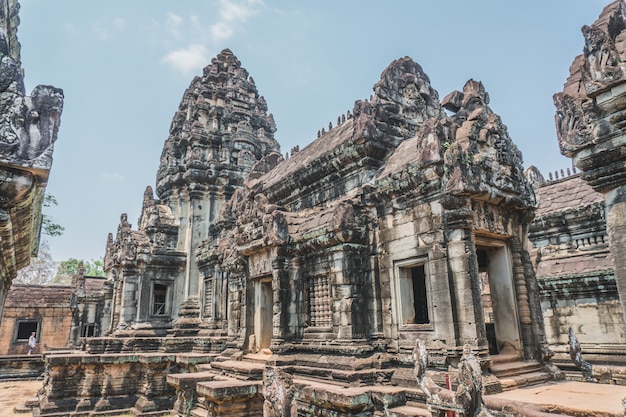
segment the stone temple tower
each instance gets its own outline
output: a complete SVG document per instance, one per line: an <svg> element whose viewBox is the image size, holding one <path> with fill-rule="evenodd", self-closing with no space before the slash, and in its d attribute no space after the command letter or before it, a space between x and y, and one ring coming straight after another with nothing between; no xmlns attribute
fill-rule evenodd
<svg viewBox="0 0 626 417"><path fill-rule="evenodd" d="M207 236L210 225L217 216L221 207L242 184L255 163L269 153L280 152L279 146L273 135L276 129L272 114L268 114L265 99L259 95L253 79L230 50L224 49L203 71L202 76L194 78L184 95L171 124L169 136L165 142L157 175L156 192L159 199L154 199L151 188L145 191L143 209L138 232L131 231L128 225L121 224L116 241L109 240L105 265L111 281L117 283L110 309L118 310L119 320L111 310L111 328L125 329L152 328L168 328L173 322L178 330L196 328L201 321L200 298L202 284L196 261L196 249ZM137 247L123 256L115 255L129 245Z"/></svg>

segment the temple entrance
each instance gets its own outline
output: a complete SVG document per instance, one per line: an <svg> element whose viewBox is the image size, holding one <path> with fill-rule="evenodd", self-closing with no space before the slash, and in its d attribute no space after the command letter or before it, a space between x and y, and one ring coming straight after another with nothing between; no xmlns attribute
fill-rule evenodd
<svg viewBox="0 0 626 417"><path fill-rule="evenodd" d="M254 307L253 319L255 347L256 352L269 348L271 343L273 323L272 324L273 304L273 298L272 283L271 276L254 281Z"/></svg>
<svg viewBox="0 0 626 417"><path fill-rule="evenodd" d="M508 353L521 350L517 305L514 290L511 261L507 246L502 241L477 239L477 253L483 310L490 355L496 355L504 352Z"/></svg>

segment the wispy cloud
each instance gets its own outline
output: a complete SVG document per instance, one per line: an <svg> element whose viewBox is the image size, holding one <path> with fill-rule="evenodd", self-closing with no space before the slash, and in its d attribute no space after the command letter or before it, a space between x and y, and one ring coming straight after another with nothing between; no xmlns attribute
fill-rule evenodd
<svg viewBox="0 0 626 417"><path fill-rule="evenodd" d="M125 19L118 17L111 20L106 18L98 21L93 24L92 30L96 35L99 39L104 41L111 40L115 34L122 33L126 25Z"/></svg>
<svg viewBox="0 0 626 417"><path fill-rule="evenodd" d="M189 76L199 69L206 65L209 60L209 56L207 48L200 44L192 44L185 48L171 52L165 56L163 60L185 76Z"/></svg>
<svg viewBox="0 0 626 417"><path fill-rule="evenodd" d="M66 22L65 24L64 22L64 27L67 32L72 35L77 35L80 33L80 29L75 25L71 23Z"/></svg>
<svg viewBox="0 0 626 417"><path fill-rule="evenodd" d="M184 23L184 19L177 15L172 12L168 12L165 23L165 28L172 36L179 39L182 35L180 30Z"/></svg>
<svg viewBox="0 0 626 417"><path fill-rule="evenodd" d="M264 4L262 0L219 0L218 19L213 24L207 25L200 21L199 17L195 15L190 16L187 20L171 12L166 16L165 28L172 37L178 40L183 40L186 36L194 41L186 46L182 46L165 55L163 61L182 74L188 76L199 70L208 64L210 57L206 45L218 45L231 38L235 35L239 28L243 27L246 22L259 13Z"/></svg>
<svg viewBox="0 0 626 417"><path fill-rule="evenodd" d="M120 183L126 181L126 177L120 174L114 173L104 173L100 174L100 179L107 182L116 182Z"/></svg>
<svg viewBox="0 0 626 417"><path fill-rule="evenodd" d="M240 23L244 23L259 12L259 8L263 5L263 0L245 0L241 1L229 0L220 0L219 16L220 20L211 26L211 32L212 40L216 42L220 42L231 38Z"/></svg>

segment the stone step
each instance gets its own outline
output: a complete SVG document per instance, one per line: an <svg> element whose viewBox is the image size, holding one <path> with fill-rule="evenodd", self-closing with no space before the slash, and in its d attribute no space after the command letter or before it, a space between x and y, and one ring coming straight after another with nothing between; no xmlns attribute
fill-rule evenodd
<svg viewBox="0 0 626 417"><path fill-rule="evenodd" d="M507 362L495 364L490 368L491 372L499 378L503 378L526 374L528 373L540 371L542 369L542 365L536 360L529 361L521 361Z"/></svg>
<svg viewBox="0 0 626 417"><path fill-rule="evenodd" d="M391 408L387 409L389 417L412 417L416 416L423 417L432 417L432 413L428 411L425 405L422 407L407 404L405 405Z"/></svg>
<svg viewBox="0 0 626 417"><path fill-rule="evenodd" d="M27 399L24 405L27 407L32 408L37 407L39 404L39 400L37 396Z"/></svg>
<svg viewBox="0 0 626 417"><path fill-rule="evenodd" d="M241 407L233 406L226 411L223 411L226 413L219 414L220 416L237 417L256 417L263 416L262 406L259 408L250 409L245 406ZM210 415L206 409L201 407L190 410L189 416L194 417L206 417Z"/></svg>
<svg viewBox="0 0 626 417"><path fill-rule="evenodd" d="M13 412L16 414L25 414L30 413L32 412L32 408L24 405L18 405L14 407Z"/></svg>
<svg viewBox="0 0 626 417"><path fill-rule="evenodd" d="M199 370L205 371L210 369L217 373L221 373L221 374L235 377L239 379L258 380L262 379L263 372L265 365L263 363L244 361L236 361L228 360L226 361L216 362L206 365L199 365Z"/></svg>
<svg viewBox="0 0 626 417"><path fill-rule="evenodd" d="M254 403L263 402L262 387L262 381L221 380L213 380L215 381L201 382L197 383L196 387L196 391L199 397L204 397L205 401L222 404L227 398L229 403Z"/></svg>
<svg viewBox="0 0 626 417"><path fill-rule="evenodd" d="M357 383L364 383L389 382L393 373L393 369L373 369L352 371L338 370L322 368L317 368L306 366L289 366L290 373L298 376L323 379L332 381L339 384L344 383L350 384Z"/></svg>
<svg viewBox="0 0 626 417"><path fill-rule="evenodd" d="M213 380L215 377L215 372L209 371L203 371L199 372L184 373L174 374L167 374L167 383L174 386L179 387L188 387L195 386L196 383L201 382Z"/></svg>
<svg viewBox="0 0 626 417"><path fill-rule="evenodd" d="M502 378L499 378L500 382L501 382L503 391L506 391L530 386L540 384L546 382L550 380L550 376L547 372L537 371L539 372L534 372Z"/></svg>
<svg viewBox="0 0 626 417"><path fill-rule="evenodd" d="M522 355L517 351L508 351L495 355L491 355L490 358L493 364L500 364L510 362L515 362L522 361Z"/></svg>
<svg viewBox="0 0 626 417"><path fill-rule="evenodd" d="M258 353L254 353L256 354L247 354L243 356L243 361L253 362L263 364L272 359L272 354Z"/></svg>

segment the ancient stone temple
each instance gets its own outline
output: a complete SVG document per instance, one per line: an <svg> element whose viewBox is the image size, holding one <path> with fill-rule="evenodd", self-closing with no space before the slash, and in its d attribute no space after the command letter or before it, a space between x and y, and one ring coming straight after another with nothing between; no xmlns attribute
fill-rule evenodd
<svg viewBox="0 0 626 417"><path fill-rule="evenodd" d="M543 336L534 277L522 235L533 212L534 194L522 175L521 158L498 116L488 107L489 98L481 83L470 80L462 90L446 96L442 105L454 114L447 117L422 68L407 57L393 62L384 72L371 100L357 102L352 113L308 146L261 177L252 179L227 202L209 237L198 253L202 270L215 292L210 295L216 300L228 300L228 336L241 350L291 351L322 350L331 340L337 352L374 351L381 346L398 353L411 351L417 336L440 348L445 361L455 362L463 345L469 342L485 359L490 354L508 350L530 360L540 348Z"/></svg>
<svg viewBox="0 0 626 417"><path fill-rule="evenodd" d="M0 0L0 7L0 218L0 318L9 288L18 271L29 264L31 257L38 253L41 224L41 210L45 188L52 162L53 145L57 137L63 103L63 92L59 89L49 86L36 86L28 97L25 92L20 56L20 45L17 39L18 14L19 6L17 0Z"/></svg>
<svg viewBox="0 0 626 417"><path fill-rule="evenodd" d="M178 415L260 415L288 415L373 415L395 407L408 407L416 413L451 410L468 414L480 410L480 390L493 393L561 376L551 364L540 307L539 292L525 238L537 204L532 187L523 174L522 159L499 116L489 107L489 96L481 82L471 80L441 101L421 67L407 56L391 63L382 73L369 100L359 100L307 146L284 159L274 138L274 121L248 73L229 49L223 51L193 80L176 113L162 153L155 195L148 186L136 231L123 214L116 236L110 235L106 246L104 298L99 327L105 337L87 338L81 354L46 356L46 383L40 399L40 415L129 410L140 416L174 408ZM433 384L444 386L447 377L458 392L432 390Z"/></svg>

